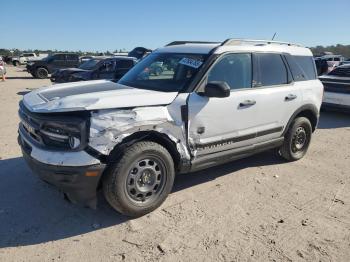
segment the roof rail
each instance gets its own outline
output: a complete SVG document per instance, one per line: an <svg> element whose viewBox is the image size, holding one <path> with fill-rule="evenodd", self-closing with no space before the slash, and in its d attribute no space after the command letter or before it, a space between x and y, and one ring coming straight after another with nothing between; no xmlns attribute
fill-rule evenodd
<svg viewBox="0 0 350 262"><path fill-rule="evenodd" d="M167 46L179 45L186 44L220 44L220 42L214 42L198 41L174 41L166 45Z"/></svg>
<svg viewBox="0 0 350 262"><path fill-rule="evenodd" d="M301 47L301 45L287 42L274 41L270 40L264 40L246 39L238 39L233 38L229 39L226 39L223 43L222 41L221 46L234 45L239 45L243 43L252 43L258 45L269 44L284 45L293 46L297 46Z"/></svg>

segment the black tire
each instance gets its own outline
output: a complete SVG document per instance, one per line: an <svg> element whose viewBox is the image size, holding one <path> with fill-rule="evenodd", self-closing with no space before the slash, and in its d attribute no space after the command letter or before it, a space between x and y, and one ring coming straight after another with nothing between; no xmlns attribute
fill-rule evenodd
<svg viewBox="0 0 350 262"><path fill-rule="evenodd" d="M17 61L13 61L12 64L13 62L13 66L19 66L19 62Z"/></svg>
<svg viewBox="0 0 350 262"><path fill-rule="evenodd" d="M36 69L35 73L36 77L40 79L44 79L48 77L48 70L46 68L40 67Z"/></svg>
<svg viewBox="0 0 350 262"><path fill-rule="evenodd" d="M156 143L148 141L138 142L126 149L119 161L113 163L107 168L106 173L103 179L103 189L104 195L108 203L117 211L125 215L133 217L138 217L146 214L158 208L164 201L172 189L175 175L174 164L172 157L164 147Z"/></svg>
<svg viewBox="0 0 350 262"><path fill-rule="evenodd" d="M279 154L285 159L289 161L295 161L301 159L306 153L310 144L312 135L312 127L310 122L308 118L303 117L299 117L294 119L289 128L285 136L285 139L283 144L279 150Z"/></svg>

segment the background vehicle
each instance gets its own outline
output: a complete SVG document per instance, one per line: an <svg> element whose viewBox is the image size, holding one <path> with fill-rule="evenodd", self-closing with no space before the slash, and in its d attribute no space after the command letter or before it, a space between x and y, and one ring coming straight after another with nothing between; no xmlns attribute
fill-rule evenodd
<svg viewBox="0 0 350 262"><path fill-rule="evenodd" d="M134 57L138 59L141 59L152 51L153 50L145 48L143 47L137 47L135 48L131 51L128 53L129 58L130 57Z"/></svg>
<svg viewBox="0 0 350 262"><path fill-rule="evenodd" d="M12 59L12 63L14 66L23 65L27 63L28 62L33 61L37 61L42 59L48 56L47 54L39 54L39 56L34 53L23 53L23 54L17 57L13 57Z"/></svg>
<svg viewBox="0 0 350 262"><path fill-rule="evenodd" d="M318 57L319 58L315 58L315 63L317 71L317 74L318 76L328 73L328 64L326 60L324 59L322 59Z"/></svg>
<svg viewBox="0 0 350 262"><path fill-rule="evenodd" d="M328 67L328 72L325 73L327 73L331 71L341 64L345 59L343 56L339 55L335 55L331 54L333 55L325 55L320 57L320 59L327 61Z"/></svg>
<svg viewBox="0 0 350 262"><path fill-rule="evenodd" d="M43 79L48 77L48 75L52 73L58 69L75 67L79 66L80 62L79 57L77 54L65 53L61 53L57 54L54 54L43 59L38 61L32 62L28 62L27 65L27 70L33 77Z"/></svg>
<svg viewBox="0 0 350 262"><path fill-rule="evenodd" d="M319 78L322 82L324 86L324 94L322 107L330 109L338 109L344 111L350 112L350 64L346 64L336 68L332 71L326 75L320 76Z"/></svg>
<svg viewBox="0 0 350 262"><path fill-rule="evenodd" d="M95 58L94 56L82 56L79 58L81 63L85 63L85 62ZM101 58L103 58L102 56Z"/></svg>
<svg viewBox="0 0 350 262"><path fill-rule="evenodd" d="M82 64L77 68L60 69L55 71L50 78L52 82L60 83L91 80L102 79L111 79L118 80L131 68L136 64L136 58L126 57L114 57L110 58L94 58L89 60Z"/></svg>
<svg viewBox="0 0 350 262"><path fill-rule="evenodd" d="M305 155L310 144L312 134L317 125L323 92L323 85L317 78L314 61L310 49L288 43L258 40L229 39L221 43L190 43L174 44L158 49L143 59L117 82L101 80L58 85L54 88L42 88L25 95L20 105L19 141L23 154L29 165L42 179L60 188L72 201L91 206L96 205L96 190L101 183L105 198L115 210L130 216L141 216L160 206L172 189L175 174L200 170L270 149L276 149L279 155L289 161L299 160ZM161 65L164 69L159 75L149 74L145 77L152 65Z"/></svg>

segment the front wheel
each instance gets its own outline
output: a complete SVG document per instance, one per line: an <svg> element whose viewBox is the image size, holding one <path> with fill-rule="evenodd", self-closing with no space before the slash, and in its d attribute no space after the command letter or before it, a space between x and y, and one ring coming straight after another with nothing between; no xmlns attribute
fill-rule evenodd
<svg viewBox="0 0 350 262"><path fill-rule="evenodd" d="M48 70L46 68L40 67L41 68L37 68L36 73L35 72L36 77L40 79L44 79L48 77Z"/></svg>
<svg viewBox="0 0 350 262"><path fill-rule="evenodd" d="M312 127L310 122L307 118L303 117L299 117L294 119L287 132L285 136L285 139L283 144L279 150L280 155L285 159L289 161L295 161L301 159L306 153L310 144L312 133Z"/></svg>
<svg viewBox="0 0 350 262"><path fill-rule="evenodd" d="M142 142L138 142L128 148L118 162L112 164L108 168L103 181L103 191L106 199L113 208L119 212L128 216L134 217L138 217L153 211L161 205L171 191L173 184L175 175L173 159L167 150L159 144L147 140Z"/></svg>

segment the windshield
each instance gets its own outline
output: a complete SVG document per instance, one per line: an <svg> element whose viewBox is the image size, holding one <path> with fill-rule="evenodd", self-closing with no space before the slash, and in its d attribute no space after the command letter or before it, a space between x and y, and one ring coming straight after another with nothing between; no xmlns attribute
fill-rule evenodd
<svg viewBox="0 0 350 262"><path fill-rule="evenodd" d="M88 70L92 70L100 60L94 59L90 59L82 63L79 67L79 69Z"/></svg>
<svg viewBox="0 0 350 262"><path fill-rule="evenodd" d="M206 56L202 54L191 54L169 53L153 53L142 60L129 71L125 76L120 79L118 83L130 86L137 88L160 91L167 92L178 92L185 89L189 84L199 70L203 63Z"/></svg>

